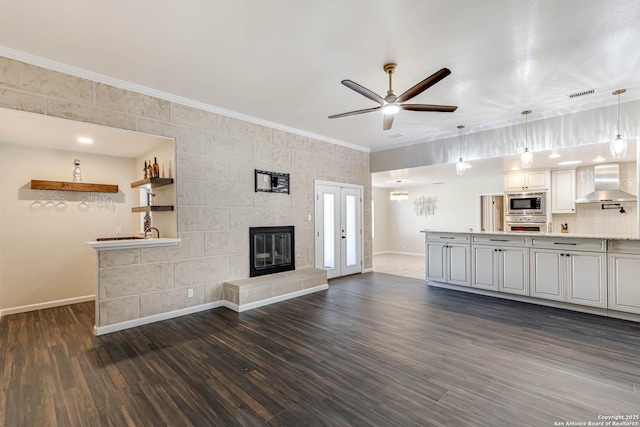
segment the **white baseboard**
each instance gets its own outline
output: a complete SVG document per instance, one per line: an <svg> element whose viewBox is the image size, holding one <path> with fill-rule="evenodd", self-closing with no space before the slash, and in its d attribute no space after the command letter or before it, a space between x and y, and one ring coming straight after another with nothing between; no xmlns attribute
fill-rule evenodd
<svg viewBox="0 0 640 427"><path fill-rule="evenodd" d="M86 295L86 296L70 298L66 299L53 301L10 308L0 310L0 317L8 315L21 313L56 307L79 303L81 303L95 300L95 295Z"/></svg>
<svg viewBox="0 0 640 427"><path fill-rule="evenodd" d="M260 301L239 306L226 300L217 301L196 306L150 316L100 327L94 326L94 334L97 336L119 331L152 323L179 317L186 315L221 307L225 307L237 312L241 312L279 302L320 291L328 289L328 283L310 288L270 298Z"/></svg>
<svg viewBox="0 0 640 427"><path fill-rule="evenodd" d="M373 267L369 268L366 268L362 270L363 275L365 273L373 272L374 271Z"/></svg>
<svg viewBox="0 0 640 427"><path fill-rule="evenodd" d="M170 319L200 312L224 306L225 301L217 301L196 306L159 314L117 323L105 326L94 326L94 333L96 336L119 331L130 328Z"/></svg>
<svg viewBox="0 0 640 427"><path fill-rule="evenodd" d="M272 304L294 298L329 289L329 284L323 284L314 287L277 296L251 303L239 305L237 305L227 301L223 301L224 306L236 312L241 312L253 309Z"/></svg>
<svg viewBox="0 0 640 427"><path fill-rule="evenodd" d="M421 253L404 252L396 251L381 251L383 252L379 252L373 253L374 256L377 255L391 254L394 255L400 255L415 256L424 257L425 255Z"/></svg>

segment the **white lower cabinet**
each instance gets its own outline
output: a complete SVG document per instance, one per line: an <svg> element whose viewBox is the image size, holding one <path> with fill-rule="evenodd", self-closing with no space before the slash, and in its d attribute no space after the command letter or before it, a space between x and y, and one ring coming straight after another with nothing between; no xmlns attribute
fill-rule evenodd
<svg viewBox="0 0 640 427"><path fill-rule="evenodd" d="M425 249L425 261L426 279L428 280L464 286L470 286L470 248L468 244L444 243L438 241L434 242L427 241Z"/></svg>
<svg viewBox="0 0 640 427"><path fill-rule="evenodd" d="M472 279L471 286L477 288L511 293L525 295L529 295L528 278L528 248L521 248L473 245L472 250Z"/></svg>
<svg viewBox="0 0 640 427"><path fill-rule="evenodd" d="M426 246L426 279L430 280L447 283L465 286L470 286L470 281L469 274L470 270L469 266L470 262L469 251L469 245L459 244L445 244L437 242L428 242Z"/></svg>
<svg viewBox="0 0 640 427"><path fill-rule="evenodd" d="M607 285L606 278L606 257L604 253L594 252L568 251L562 251L547 249L531 249L531 287L530 296L535 297L603 308L607 307L606 290Z"/></svg>
<svg viewBox="0 0 640 427"><path fill-rule="evenodd" d="M640 314L640 254L614 253L609 253L609 308L613 310Z"/></svg>

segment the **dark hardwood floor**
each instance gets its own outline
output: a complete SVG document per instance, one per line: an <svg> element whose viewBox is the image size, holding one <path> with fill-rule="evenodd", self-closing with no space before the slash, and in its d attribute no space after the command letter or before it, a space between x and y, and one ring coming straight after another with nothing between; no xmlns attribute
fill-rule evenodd
<svg viewBox="0 0 640 427"><path fill-rule="evenodd" d="M9 316L0 319L0 426L230 426L234 425L313 426L408 426L419 425L464 426L554 426L554 422L597 421L599 415L640 414L640 324L428 287L421 280L371 273L331 281L330 290L240 314L222 308L99 337L92 336L94 304L87 303Z"/></svg>

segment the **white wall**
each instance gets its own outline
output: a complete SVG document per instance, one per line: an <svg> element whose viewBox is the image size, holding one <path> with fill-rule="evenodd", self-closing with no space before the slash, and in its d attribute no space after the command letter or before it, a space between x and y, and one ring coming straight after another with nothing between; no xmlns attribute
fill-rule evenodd
<svg viewBox="0 0 640 427"><path fill-rule="evenodd" d="M372 196L374 203L374 228L373 249L373 253L385 252L390 250L389 233L390 233L389 214L389 194L390 190L385 188L372 188Z"/></svg>
<svg viewBox="0 0 640 427"><path fill-rule="evenodd" d="M0 143L0 253L0 310L92 295L95 293L96 253L84 242L107 236L115 236L115 226L122 227L123 235L137 234L137 216L131 213L131 206L137 204L137 190L132 190L129 184L137 178L132 159L22 146ZM79 211L78 206L82 197L87 197L87 193L70 192L38 191L30 190L30 181L34 179L58 181L72 181L73 161L80 158L83 182L113 184L119 185L119 194L101 193L116 202L114 212L93 208L86 212ZM58 201L61 194L67 197L67 210L61 211L31 210L30 206L37 195L43 193L47 198L52 194Z"/></svg>
<svg viewBox="0 0 640 427"><path fill-rule="evenodd" d="M409 193L409 201L393 201L389 203L389 250L397 252L417 253L424 254L424 234L419 231L425 229L459 231L466 231L470 228L476 229L478 205L478 194L499 193L503 192L503 183L502 172L494 175L481 177L465 176L452 178L444 184L405 188ZM414 201L421 196L437 197L437 208L432 216L424 217L416 215L414 208Z"/></svg>

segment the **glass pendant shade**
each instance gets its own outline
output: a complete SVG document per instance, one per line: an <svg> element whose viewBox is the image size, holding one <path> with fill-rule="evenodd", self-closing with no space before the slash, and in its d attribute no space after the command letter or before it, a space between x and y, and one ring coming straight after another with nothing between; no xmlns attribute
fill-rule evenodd
<svg viewBox="0 0 640 427"><path fill-rule="evenodd" d="M621 159L625 157L627 152L628 144L626 140L621 137L620 128L620 95L626 92L626 89L620 89L613 92L612 94L617 96L617 134L615 139L611 141L610 146L610 152L613 159Z"/></svg>
<svg viewBox="0 0 640 427"><path fill-rule="evenodd" d="M529 168L532 166L533 162L533 153L529 151L530 150L527 147L521 155L521 164L523 168Z"/></svg>
<svg viewBox="0 0 640 427"><path fill-rule="evenodd" d="M620 159L625 157L627 152L628 144L626 140L622 138L620 134L618 134L615 139L611 141L610 146L610 150L611 156L615 159Z"/></svg>

